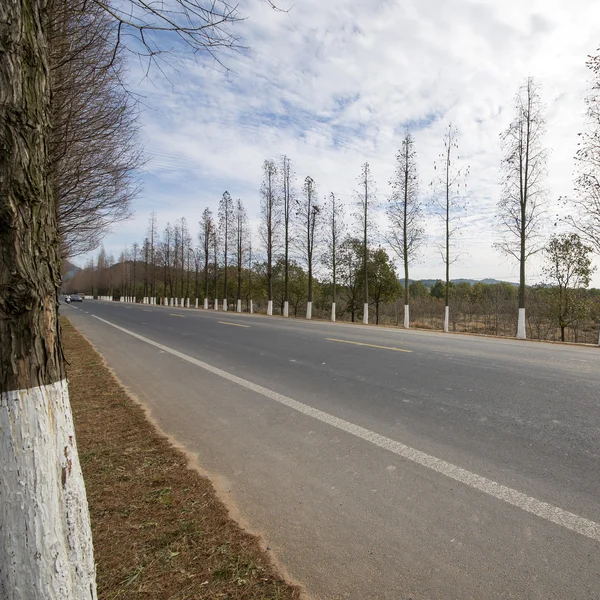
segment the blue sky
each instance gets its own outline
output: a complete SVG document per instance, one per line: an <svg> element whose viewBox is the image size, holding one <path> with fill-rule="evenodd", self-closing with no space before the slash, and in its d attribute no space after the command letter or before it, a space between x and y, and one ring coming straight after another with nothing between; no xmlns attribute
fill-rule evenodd
<svg viewBox="0 0 600 600"><path fill-rule="evenodd" d="M577 134L583 128L584 98L590 77L584 61L600 47L600 3L589 0L495 0L477 1L455 0L295 0L288 13L277 13L259 0L242 1L239 11L249 18L235 26L249 50L224 57L229 73L205 56L194 57L181 53L167 81L155 70L148 79L132 60L129 85L144 97L141 138L149 159L143 174L144 190L133 204L134 218L118 226L104 241L105 248L117 258L126 246L143 240L150 211L156 210L160 229L184 215L195 234L201 213L207 205L216 211L223 190L244 200L256 230L262 161L285 153L292 159L299 189L306 174L316 180L321 196L334 192L349 206L353 201L362 162L369 161L377 184L377 200L383 206L390 194L389 182L403 129L408 125L415 136L422 195L428 196L434 160L443 148L443 133L451 120L458 126L462 164L469 164L468 207L459 241L461 259L452 267L452 277L518 279L518 266L491 247L496 238L495 215L499 194L500 134L512 118L514 97L520 84L531 74L541 84L547 119L546 146L551 150L548 162L548 231L553 231L558 197L571 194ZM427 219L428 242L412 272L414 278L440 278L444 267L433 242L438 234L438 222ZM529 271L530 283L540 280L540 262L532 260ZM596 273L592 284L600 288L600 274ZM379 230L386 231L383 215L379 219Z"/></svg>

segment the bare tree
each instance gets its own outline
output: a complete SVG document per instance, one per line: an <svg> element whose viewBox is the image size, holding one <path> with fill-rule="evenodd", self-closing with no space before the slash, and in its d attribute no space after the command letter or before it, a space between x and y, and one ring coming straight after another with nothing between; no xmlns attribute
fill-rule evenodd
<svg viewBox="0 0 600 600"><path fill-rule="evenodd" d="M576 155L578 175L576 181L575 196L566 202L575 206L575 211L569 210L567 220L586 241L594 247L596 253L600 254L600 54L589 58L587 65L593 75L593 80L591 89L586 99L587 111L587 128L580 136L580 145Z"/></svg>
<svg viewBox="0 0 600 600"><path fill-rule="evenodd" d="M29 0L22 2L0 2L0 196L0 375L0 430L2 455L0 465L0 597L6 600L21 598L96 598L96 586L90 522L83 479L77 454L57 312L60 283L60 239L56 218L56 203L48 173L48 140L51 129L50 86L45 1Z"/></svg>
<svg viewBox="0 0 600 600"><path fill-rule="evenodd" d="M440 217L443 223L443 230L442 241L436 243L445 266L445 300L444 323L443 328L445 332L449 332L450 266L458 260L460 256L456 250L456 238L461 226L461 218L466 208L466 185L469 169L466 165L457 166L457 162L461 160L458 154L458 129L454 124L450 123L443 137L444 149L440 154L434 168L437 174L432 183L433 193L432 198L435 213Z"/></svg>
<svg viewBox="0 0 600 600"><path fill-rule="evenodd" d="M200 224L199 242L202 249L204 261L204 308L208 310L209 286L209 268L211 245L215 227L212 212L210 209L206 208L203 212Z"/></svg>
<svg viewBox="0 0 600 600"><path fill-rule="evenodd" d="M235 257L237 269L237 294L236 311L242 313L242 280L243 258L250 235L249 235L247 214L241 199L237 199L235 206Z"/></svg>
<svg viewBox="0 0 600 600"><path fill-rule="evenodd" d="M504 156L502 161L503 191L498 206L498 221L502 238L495 244L498 249L519 261L519 313L517 331L517 338L522 339L526 338L525 303L526 263L529 257L543 249L542 231L546 194L545 183L547 151L542 144L546 123L539 88L533 78L529 77L519 89L515 99L515 117L501 136L503 144Z"/></svg>
<svg viewBox="0 0 600 600"><path fill-rule="evenodd" d="M404 270L404 327L408 328L410 324L409 301L409 266L416 258L424 239L423 216L422 205L419 198L418 179L416 156L414 145L414 139L408 130L402 141L401 147L396 157L396 164L394 176L390 183L393 191L387 209L389 224L387 240L392 249L403 264Z"/></svg>
<svg viewBox="0 0 600 600"><path fill-rule="evenodd" d="M338 270L339 254L339 248L345 236L345 227L343 215L343 206L336 197L334 193L330 193L329 202L325 203L325 216L326 220L325 233L326 250L323 255L323 264L330 270L332 278L332 297L331 318L332 322L336 320L336 290Z"/></svg>
<svg viewBox="0 0 600 600"><path fill-rule="evenodd" d="M265 160L263 164L263 179L261 187L261 215L262 219L259 232L264 246L267 259L267 297L268 301L267 314L272 316L273 312L273 261L278 242L280 219L279 203L277 197L275 187L276 182L277 168L273 160Z"/></svg>
<svg viewBox="0 0 600 600"><path fill-rule="evenodd" d="M282 206L284 234L284 296L283 317L289 317L289 256L291 220L293 215L293 210L294 192L292 187L293 171L289 157L285 155L282 158L281 172L282 188L283 193L282 198Z"/></svg>
<svg viewBox="0 0 600 600"><path fill-rule="evenodd" d="M235 204L229 192L225 191L220 201L218 210L219 222L219 231L220 241L223 251L223 273L224 283L223 306L224 311L228 311L228 261L230 253L230 249L233 238L235 223Z"/></svg>
<svg viewBox="0 0 600 600"><path fill-rule="evenodd" d="M114 52L114 20L99 6L79 0L52 0L49 5L48 40L50 51L50 72L52 89L51 116L52 128L49 135L49 177L57 204L58 222L64 256L76 255L94 248L113 224L129 217L131 202L139 190L137 174L142 162L142 148L138 141L137 102L123 87L124 69L121 51Z"/></svg>
<svg viewBox="0 0 600 600"><path fill-rule="evenodd" d="M368 253L369 233L372 223L372 217L369 210L375 196L375 184L372 177L369 163L365 162L361 168L361 174L359 178L359 189L357 193L357 203L358 211L357 215L359 220L363 245L362 249L363 257L363 324L368 324L369 318L368 268Z"/></svg>
<svg viewBox="0 0 600 600"><path fill-rule="evenodd" d="M316 188L314 180L310 176L306 176L304 183L302 196L297 201L297 213L302 234L305 240L304 251L306 260L308 280L308 293L306 315L307 320L312 318L313 286L313 260L315 247L315 243L318 242L318 227L322 213L322 207L318 204Z"/></svg>
<svg viewBox="0 0 600 600"><path fill-rule="evenodd" d="M213 257L213 267L214 289L213 287L214 295L214 309L218 310L219 306L218 293L218 278L219 264L218 259L219 239L218 230L216 225L211 232L210 241L210 247L212 251Z"/></svg>
<svg viewBox="0 0 600 600"><path fill-rule="evenodd" d="M157 216L155 211L152 211L149 221L148 231L148 235L147 237L149 245L148 251L150 263L150 296L156 297L156 246L158 238L157 221Z"/></svg>

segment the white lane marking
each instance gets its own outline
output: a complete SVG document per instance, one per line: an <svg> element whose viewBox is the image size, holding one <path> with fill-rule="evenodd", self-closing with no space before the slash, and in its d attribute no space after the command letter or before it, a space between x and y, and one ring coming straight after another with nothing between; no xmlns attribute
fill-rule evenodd
<svg viewBox="0 0 600 600"><path fill-rule="evenodd" d="M96 319L148 344L197 366L205 370L313 418L418 464L534 515L594 540L600 541L600 524L532 497L513 489L396 441L307 405L269 389L234 375L112 323L95 315L91 315Z"/></svg>
<svg viewBox="0 0 600 600"><path fill-rule="evenodd" d="M398 348L396 347L385 346L353 341L349 340L345 340L333 338L324 338L329 341L348 344L362 346L395 351L408 353L412 353L412 350Z"/></svg>

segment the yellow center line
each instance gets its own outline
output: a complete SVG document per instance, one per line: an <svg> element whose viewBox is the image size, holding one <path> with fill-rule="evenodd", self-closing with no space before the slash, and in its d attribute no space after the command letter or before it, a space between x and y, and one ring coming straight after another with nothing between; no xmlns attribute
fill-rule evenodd
<svg viewBox="0 0 600 600"><path fill-rule="evenodd" d="M182 315L181 315L173 313L169 313L170 316L178 317L182 318L186 318Z"/></svg>
<svg viewBox="0 0 600 600"><path fill-rule="evenodd" d="M389 350L401 352L411 353L412 351L410 350L393 347L371 344L358 342L354 341L344 340L332 338L326 338L327 341L330 341L355 345Z"/></svg>
<svg viewBox="0 0 600 600"><path fill-rule="evenodd" d="M220 321L219 323L221 324L235 326L240 327L249 328L250 326L242 324L235 323L229 322L224 322Z"/></svg>

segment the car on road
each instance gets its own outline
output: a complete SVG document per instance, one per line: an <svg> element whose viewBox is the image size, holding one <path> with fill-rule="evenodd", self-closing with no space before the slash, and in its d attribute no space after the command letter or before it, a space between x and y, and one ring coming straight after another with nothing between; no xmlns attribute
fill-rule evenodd
<svg viewBox="0 0 600 600"><path fill-rule="evenodd" d="M70 301L73 302L82 302L83 300L83 299L82 295L76 294L72 294L70 297Z"/></svg>

